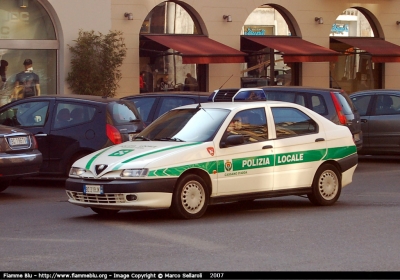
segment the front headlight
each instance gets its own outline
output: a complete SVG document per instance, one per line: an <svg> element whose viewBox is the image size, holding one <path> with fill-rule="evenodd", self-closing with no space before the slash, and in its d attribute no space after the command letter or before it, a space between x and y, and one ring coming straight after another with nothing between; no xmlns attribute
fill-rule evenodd
<svg viewBox="0 0 400 280"><path fill-rule="evenodd" d="M144 168L142 169L126 169L121 172L121 178L130 178L143 177L147 175L148 171L148 169Z"/></svg>
<svg viewBox="0 0 400 280"><path fill-rule="evenodd" d="M74 177L79 177L86 172L86 169L77 167L71 167L69 174L69 176Z"/></svg>

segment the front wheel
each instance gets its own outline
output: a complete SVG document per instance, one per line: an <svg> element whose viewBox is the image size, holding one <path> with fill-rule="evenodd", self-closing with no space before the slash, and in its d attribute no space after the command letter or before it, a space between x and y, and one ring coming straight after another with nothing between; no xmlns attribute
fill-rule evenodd
<svg viewBox="0 0 400 280"><path fill-rule="evenodd" d="M172 200L171 210L173 214L177 217L187 219L191 219L200 218L205 212L207 208L209 201L209 194L208 189L204 181L201 177L197 175L192 174L184 177L179 181L175 189Z"/></svg>
<svg viewBox="0 0 400 280"><path fill-rule="evenodd" d="M325 206L333 205L338 199L340 195L341 191L341 178L340 174L338 170L334 165L330 164L323 164L317 171L315 175L312 187L312 193L307 195L309 199L314 205Z"/></svg>

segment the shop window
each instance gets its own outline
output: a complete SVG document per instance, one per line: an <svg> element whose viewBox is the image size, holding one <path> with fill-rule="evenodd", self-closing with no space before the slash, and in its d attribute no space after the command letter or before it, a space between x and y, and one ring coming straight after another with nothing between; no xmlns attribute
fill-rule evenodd
<svg viewBox="0 0 400 280"><path fill-rule="evenodd" d="M172 49L164 49L161 51L149 51L149 48L143 47L145 39L141 39L140 60L140 72L145 73L144 80L146 88L141 90L141 92L172 91L181 91L186 90L195 91L204 90L205 84L205 80L199 79L199 75L205 77L205 67L200 67L196 64L183 64L181 56L175 55L176 51ZM199 23L186 7L174 2L165 1L159 4L148 14L142 25L140 34L202 34ZM199 86L195 87L185 86L185 79L187 82L188 74L197 81L199 81Z"/></svg>
<svg viewBox="0 0 400 280"><path fill-rule="evenodd" d="M53 23L48 13L39 1L24 1L28 4L25 8L20 6L21 1L9 0L2 0L0 3L0 58L2 62L0 68L1 79L0 82L0 106L9 102L14 98L25 98L21 90L16 90L14 86L19 85L24 86L29 83L22 81L16 83L18 73L27 71L35 73L39 77L34 80L35 85L39 81L41 95L53 95L57 93L57 59L58 43ZM29 59L33 62L29 69L25 67L24 63L25 59Z"/></svg>

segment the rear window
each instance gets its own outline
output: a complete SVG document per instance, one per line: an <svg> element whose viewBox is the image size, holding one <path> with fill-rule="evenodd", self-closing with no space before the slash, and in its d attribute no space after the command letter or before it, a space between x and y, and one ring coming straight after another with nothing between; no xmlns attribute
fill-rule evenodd
<svg viewBox="0 0 400 280"><path fill-rule="evenodd" d="M108 109L112 116L115 124L127 124L131 122L136 120L140 120L139 114L133 102L127 101L120 101L118 102L113 102L108 104Z"/></svg>
<svg viewBox="0 0 400 280"><path fill-rule="evenodd" d="M353 112L355 109L355 108L352 102L346 93L334 92L334 93L341 105L343 109L344 114L349 115L349 114L353 114Z"/></svg>
<svg viewBox="0 0 400 280"><path fill-rule="evenodd" d="M140 114L140 115L144 121L148 121L150 122L152 121L149 117L151 110L156 100L156 97L140 97L142 98L137 98L131 99L135 104L136 107Z"/></svg>

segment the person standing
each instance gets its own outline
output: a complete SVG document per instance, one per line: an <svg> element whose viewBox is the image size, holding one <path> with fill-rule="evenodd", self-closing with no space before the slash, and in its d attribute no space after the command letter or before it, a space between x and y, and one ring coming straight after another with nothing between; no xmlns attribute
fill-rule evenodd
<svg viewBox="0 0 400 280"><path fill-rule="evenodd" d="M0 90L4 89L6 85L7 78L6 77L6 73L8 65L8 62L5 60L1 60L0 65L0 78L1 76L0 85Z"/></svg>
<svg viewBox="0 0 400 280"><path fill-rule="evenodd" d="M196 79L189 73L187 73L184 84L184 90L187 90L194 91L198 90L198 83Z"/></svg>
<svg viewBox="0 0 400 280"><path fill-rule="evenodd" d="M140 93L146 93L147 91L147 85L145 81L146 72L145 71L141 71L140 74L139 80L140 86Z"/></svg>
<svg viewBox="0 0 400 280"><path fill-rule="evenodd" d="M35 72L34 74L32 65L33 63L31 59L25 59L23 63L25 70L17 74L15 84L14 97L16 100L21 93L23 97L24 98L32 96L40 96L41 94L39 79L39 77Z"/></svg>

